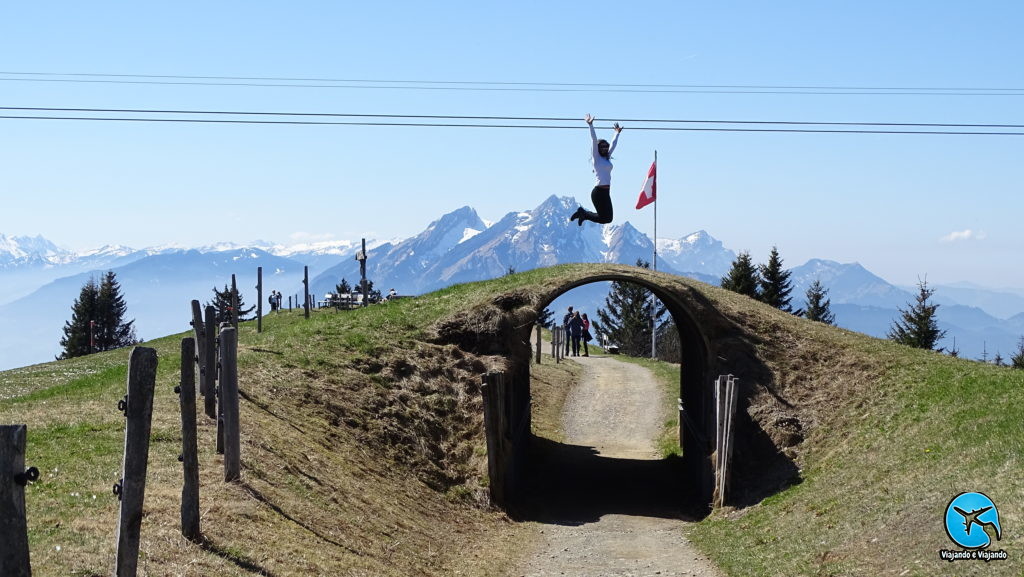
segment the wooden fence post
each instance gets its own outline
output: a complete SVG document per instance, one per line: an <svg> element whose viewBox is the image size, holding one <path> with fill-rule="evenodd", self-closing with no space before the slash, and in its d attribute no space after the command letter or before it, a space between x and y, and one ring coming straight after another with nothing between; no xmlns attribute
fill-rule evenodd
<svg viewBox="0 0 1024 577"><path fill-rule="evenodd" d="M257 272L257 282L256 286L257 294L257 332L262 333L262 318L263 286L262 277L263 269L260 265Z"/></svg>
<svg viewBox="0 0 1024 577"><path fill-rule="evenodd" d="M198 300L191 300L192 315L192 319L191 323L195 337L195 342L194 361L199 365L200 375L207 363L205 357L206 352L205 343L205 327L202 315L202 308ZM199 394L206 395L204 379L200 378Z"/></svg>
<svg viewBox="0 0 1024 577"><path fill-rule="evenodd" d="M308 266L304 266L304 278L303 282L304 288L304 314L307 319L310 317L310 307L308 269Z"/></svg>
<svg viewBox="0 0 1024 577"><path fill-rule="evenodd" d="M119 523L117 535L117 551L115 573L117 577L136 576L137 569L150 436L152 409L157 367L157 353L153 348L137 347L131 351L127 387L128 393L119 404L127 418L123 472L124 477L114 488L121 502Z"/></svg>
<svg viewBox="0 0 1024 577"><path fill-rule="evenodd" d="M217 328L215 307L208 305L205 309L205 334L204 338L205 358L205 364L201 365L200 373L201 389L205 391L204 404L204 412L210 418L217 419L217 412L216 407L217 403L216 386L218 366L218 361L216 348L217 344Z"/></svg>
<svg viewBox="0 0 1024 577"><path fill-rule="evenodd" d="M197 450L196 398L195 391L195 365L190 357L195 347L193 339L183 338L181 345L181 375L180 384L177 389L181 413L182 441L183 484L181 502L181 530L184 537L195 543L201 540L199 505L199 470Z"/></svg>
<svg viewBox="0 0 1024 577"><path fill-rule="evenodd" d="M714 507L720 507L724 504L728 485L730 464L734 434L733 422L737 399L737 392L736 379L731 375L720 375L716 380L714 390L715 394L716 422L716 457L715 461L716 475L716 484L714 492Z"/></svg>
<svg viewBox="0 0 1024 577"><path fill-rule="evenodd" d="M541 363L542 348L542 326L538 323L536 326L536 363L539 364Z"/></svg>
<svg viewBox="0 0 1024 577"><path fill-rule="evenodd" d="M490 372L482 376L481 392L483 397L484 411L484 424L487 453L489 484L489 490L492 501L498 504L504 504L505 497L504 460L499 400L502 395L500 380L502 376L500 372Z"/></svg>
<svg viewBox="0 0 1024 577"><path fill-rule="evenodd" d="M240 479L240 441L239 400L237 374L237 333L232 327L221 332L222 364L222 376L220 386L223 410L224 432L224 473L226 482L234 481Z"/></svg>
<svg viewBox="0 0 1024 577"><path fill-rule="evenodd" d="M31 573L25 504L24 484L38 479L38 471L33 467L26 471L25 466L25 447L27 431L26 425L1 425L0 430L0 544L0 575L14 577L30 577Z"/></svg>
<svg viewBox="0 0 1024 577"><path fill-rule="evenodd" d="M231 299L230 304L231 308L231 312L229 321L233 327L237 328L239 320L239 299L236 279L236 275L232 273L231 280Z"/></svg>

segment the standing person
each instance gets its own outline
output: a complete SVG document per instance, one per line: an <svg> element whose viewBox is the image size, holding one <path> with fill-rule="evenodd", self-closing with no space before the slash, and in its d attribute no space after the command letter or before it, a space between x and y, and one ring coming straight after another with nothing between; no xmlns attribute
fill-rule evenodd
<svg viewBox="0 0 1024 577"><path fill-rule="evenodd" d="M568 306L567 313L563 317L562 323L563 331L563 335L565 342L565 348L564 352L565 356L568 356L570 352L569 324L573 316L573 306Z"/></svg>
<svg viewBox="0 0 1024 577"><path fill-rule="evenodd" d="M591 193L592 202L597 212L586 211L581 205L569 220L578 220L578 225L582 226L584 219L600 224L606 224L611 222L613 218L613 208L610 196L610 186L612 166L611 155L616 146L618 137L622 130L622 126L617 122L613 124L614 133L611 143L603 139L598 139L593 125L594 117L587 113L585 120L588 124L592 141L592 169L596 176L596 184Z"/></svg>
<svg viewBox="0 0 1024 577"><path fill-rule="evenodd" d="M569 322L569 330L572 347L572 356L577 357L579 356L580 343L583 330L583 323L579 312L577 310L573 315Z"/></svg>
<svg viewBox="0 0 1024 577"><path fill-rule="evenodd" d="M583 348L584 352L583 357L589 357L588 342L593 339L590 330L591 324L586 313L581 314L583 328L582 333Z"/></svg>

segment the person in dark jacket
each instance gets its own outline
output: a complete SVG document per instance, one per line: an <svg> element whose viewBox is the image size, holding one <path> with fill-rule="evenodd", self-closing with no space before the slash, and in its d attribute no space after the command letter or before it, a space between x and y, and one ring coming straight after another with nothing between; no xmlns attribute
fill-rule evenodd
<svg viewBox="0 0 1024 577"><path fill-rule="evenodd" d="M570 352L569 323L573 315L573 306L569 306L566 313L563 317L562 321L563 333L565 344L565 348L564 352L565 356L568 356Z"/></svg>
<svg viewBox="0 0 1024 577"><path fill-rule="evenodd" d="M580 343L583 332L583 322L579 312L577 310L573 315L569 322L569 332L572 348L572 356L578 357L579 355Z"/></svg>

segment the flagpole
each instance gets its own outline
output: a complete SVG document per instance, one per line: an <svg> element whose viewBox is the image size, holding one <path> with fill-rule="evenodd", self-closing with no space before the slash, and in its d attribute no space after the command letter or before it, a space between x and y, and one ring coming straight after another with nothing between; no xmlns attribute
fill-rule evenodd
<svg viewBox="0 0 1024 577"><path fill-rule="evenodd" d="M652 360L657 358L656 339L656 332L657 328L656 319L656 298L652 291L651 321L652 325L651 356ZM653 270L657 271L657 207L658 205L657 198L655 198L654 207L654 231L653 254ZM655 184L657 180L657 152L655 149L654 153L655 177Z"/></svg>

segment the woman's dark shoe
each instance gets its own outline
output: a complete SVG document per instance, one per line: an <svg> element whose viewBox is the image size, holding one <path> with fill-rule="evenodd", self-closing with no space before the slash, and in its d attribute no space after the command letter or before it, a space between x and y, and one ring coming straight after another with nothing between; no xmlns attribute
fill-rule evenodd
<svg viewBox="0 0 1024 577"><path fill-rule="evenodd" d="M584 210L581 206L569 217L570 222L571 222L582 217ZM581 224L582 223L582 219L580 223Z"/></svg>

